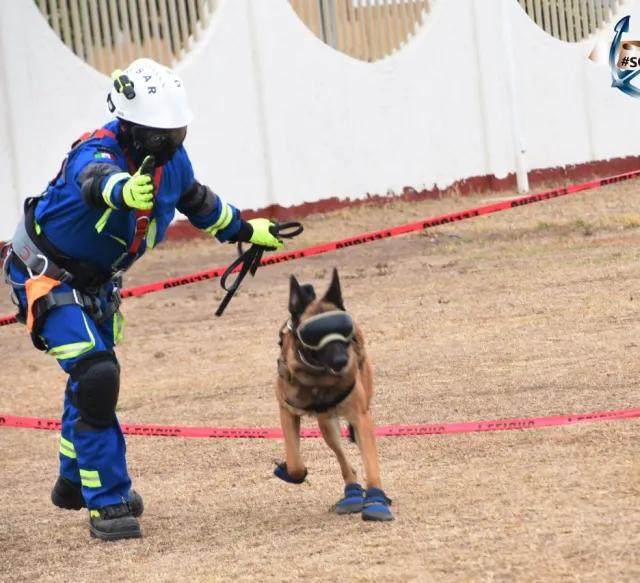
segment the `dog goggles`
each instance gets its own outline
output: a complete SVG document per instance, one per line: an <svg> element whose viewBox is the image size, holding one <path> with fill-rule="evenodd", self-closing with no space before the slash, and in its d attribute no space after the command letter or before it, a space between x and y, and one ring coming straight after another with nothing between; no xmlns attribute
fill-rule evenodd
<svg viewBox="0 0 640 583"><path fill-rule="evenodd" d="M136 126L133 129L133 138L146 149L151 152L159 152L169 144L177 150L181 147L186 137L187 131L186 127L174 129L159 129Z"/></svg>
<svg viewBox="0 0 640 583"><path fill-rule="evenodd" d="M308 319L299 326L296 331L297 337L305 348L315 351L320 350L332 341L338 341L348 344L352 341L355 332L354 323L350 315L342 311L332 311L319 314Z"/></svg>

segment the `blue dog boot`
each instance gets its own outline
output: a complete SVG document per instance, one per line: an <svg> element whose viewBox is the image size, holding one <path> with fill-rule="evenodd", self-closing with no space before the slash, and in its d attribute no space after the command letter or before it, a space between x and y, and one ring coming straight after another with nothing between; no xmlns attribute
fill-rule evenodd
<svg viewBox="0 0 640 583"><path fill-rule="evenodd" d="M366 521L389 521L394 520L394 516L389 507L391 504L391 499L387 498L383 490L375 488L371 488L366 491L364 504L364 508L362 511L362 519Z"/></svg>
<svg viewBox="0 0 640 583"><path fill-rule="evenodd" d="M336 513L340 515L360 513L363 509L365 500L364 495L364 491L361 485L357 483L350 483L345 486L344 493L344 497L330 510L335 510Z"/></svg>
<svg viewBox="0 0 640 583"><path fill-rule="evenodd" d="M278 464L274 470L274 475L285 482L298 485L303 483L306 478L308 473L306 467L304 475L300 478L293 477L289 474L287 469L286 462L281 462L283 463Z"/></svg>

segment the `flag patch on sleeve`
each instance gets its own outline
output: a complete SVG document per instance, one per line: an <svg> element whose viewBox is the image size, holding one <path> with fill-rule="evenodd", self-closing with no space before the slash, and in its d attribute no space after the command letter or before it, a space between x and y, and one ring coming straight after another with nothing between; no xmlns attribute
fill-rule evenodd
<svg viewBox="0 0 640 583"><path fill-rule="evenodd" d="M95 153L94 156L95 159L105 159L109 160L114 161L116 160L116 156L112 153L107 151L102 150Z"/></svg>

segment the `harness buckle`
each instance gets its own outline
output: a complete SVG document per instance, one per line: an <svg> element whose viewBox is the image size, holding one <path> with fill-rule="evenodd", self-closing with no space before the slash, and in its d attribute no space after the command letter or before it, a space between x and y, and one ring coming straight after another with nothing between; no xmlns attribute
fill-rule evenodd
<svg viewBox="0 0 640 583"><path fill-rule="evenodd" d="M117 312L122 304L123 300L120 288L115 287L111 293L109 300L111 304L113 304L114 313Z"/></svg>
<svg viewBox="0 0 640 583"><path fill-rule="evenodd" d="M63 269L61 269L58 279L62 284L69 284L74 278L67 270Z"/></svg>
<svg viewBox="0 0 640 583"><path fill-rule="evenodd" d="M100 300L98 296L90 294L84 294L75 289L72 291L75 302L82 308L86 309L92 319L98 323L103 316L103 312L100 305Z"/></svg>
<svg viewBox="0 0 640 583"><path fill-rule="evenodd" d="M124 272L124 270L120 268L120 266L129 256L130 255L128 251L120 255L112 265L112 269L116 269L115 273L120 274Z"/></svg>
<svg viewBox="0 0 640 583"><path fill-rule="evenodd" d="M117 312L122 304L123 300L121 289L123 284L122 278L125 271L121 269L116 271L112 277L113 288L110 294L109 300L111 304L113 304L114 313Z"/></svg>
<svg viewBox="0 0 640 583"><path fill-rule="evenodd" d="M112 281L113 281L115 286L119 288L122 286L122 278L125 271L124 269L119 269L113 273L112 277Z"/></svg>
<svg viewBox="0 0 640 583"><path fill-rule="evenodd" d="M72 289L72 294L76 304L82 308L84 308L85 304L85 303L82 296L78 290L76 289Z"/></svg>
<svg viewBox="0 0 640 583"><path fill-rule="evenodd" d="M138 229L142 230L143 228L146 229L150 222L150 218L146 215L143 215L136 218L136 229ZM139 225L139 223L143 223L143 225Z"/></svg>

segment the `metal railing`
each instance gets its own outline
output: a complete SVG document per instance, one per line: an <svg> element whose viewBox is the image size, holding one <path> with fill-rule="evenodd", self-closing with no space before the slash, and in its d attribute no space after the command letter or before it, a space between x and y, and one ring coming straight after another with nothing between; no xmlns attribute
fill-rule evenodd
<svg viewBox="0 0 640 583"><path fill-rule="evenodd" d="M61 39L74 53L98 70L106 74L141 56L148 56L168 66L175 66L199 38L217 7L219 0L34 0L45 18ZM313 33L326 44L354 58L369 62L382 59L400 49L416 33L427 17L434 0L288 0L292 8ZM526 13L546 32L562 41L577 42L586 39L614 17L622 0L517 0Z"/></svg>
<svg viewBox="0 0 640 583"><path fill-rule="evenodd" d="M423 23L431 6L435 0L289 0L292 7L299 16L316 36L330 46L352 57L369 62L384 58L402 47L416 32Z"/></svg>
<svg viewBox="0 0 640 583"><path fill-rule="evenodd" d="M518 0L520 5L535 22L550 35L567 42L578 42L589 37L613 19L622 0Z"/></svg>
<svg viewBox="0 0 640 583"><path fill-rule="evenodd" d="M174 66L190 49L193 42L197 41L209 22L210 17L217 7L218 0L34 0L47 21L61 39L76 55L101 72L107 74L139 57L149 57L167 66Z"/></svg>

